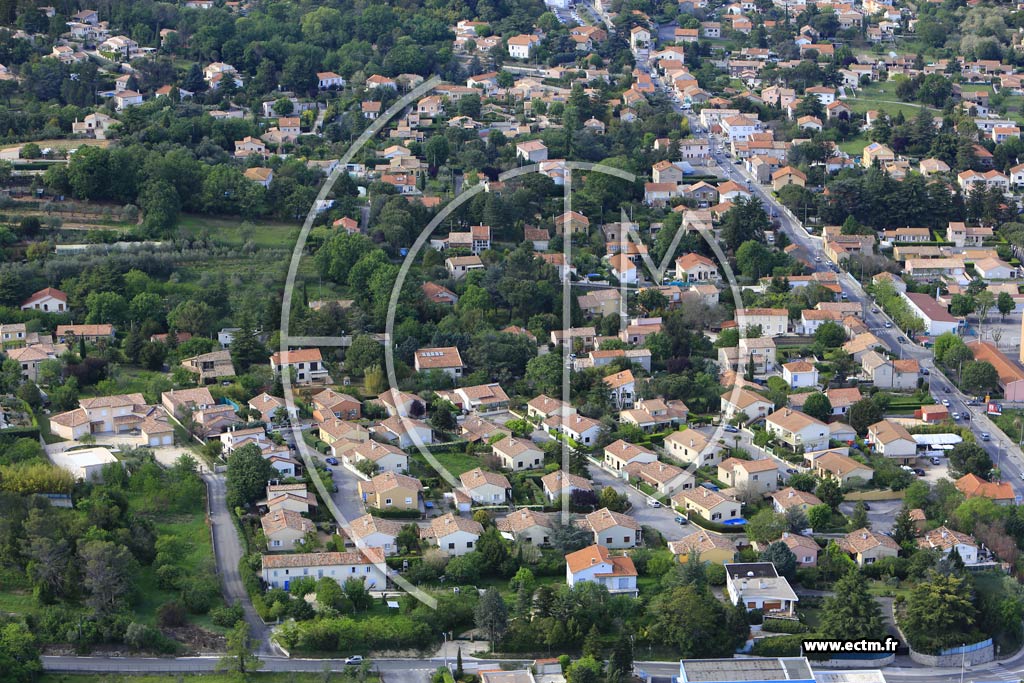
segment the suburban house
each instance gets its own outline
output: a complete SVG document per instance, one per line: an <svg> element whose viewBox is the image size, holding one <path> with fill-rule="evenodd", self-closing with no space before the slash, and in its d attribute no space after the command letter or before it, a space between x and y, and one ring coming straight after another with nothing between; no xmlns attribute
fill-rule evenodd
<svg viewBox="0 0 1024 683"><path fill-rule="evenodd" d="M459 280L472 270L483 270L485 267L481 258L477 255L469 255L465 256L456 256L450 257L445 260L445 267L453 279Z"/></svg>
<svg viewBox="0 0 1024 683"><path fill-rule="evenodd" d="M417 350L414 355L414 367L417 372L436 370L443 372L454 379L461 378L464 367L459 350L455 347L438 347L436 348L422 348Z"/></svg>
<svg viewBox="0 0 1024 683"><path fill-rule="evenodd" d="M776 490L779 474L777 465L773 459L769 458L757 460L742 460L735 458L729 458L718 464L718 479L735 488L748 491L752 494L765 494Z"/></svg>
<svg viewBox="0 0 1024 683"><path fill-rule="evenodd" d="M646 448L619 439L604 448L604 463L607 468L620 472L633 463L651 463L657 460L657 454Z"/></svg>
<svg viewBox="0 0 1024 683"><path fill-rule="evenodd" d="M635 384L635 379L631 370L627 369L617 373L604 377L603 381L610 391L611 400L618 409L627 409L632 407L636 393Z"/></svg>
<svg viewBox="0 0 1024 683"><path fill-rule="evenodd" d="M344 459L354 466L363 461L373 462L378 472L389 472L404 473L408 471L408 457L406 453L397 447L368 439L356 445L344 453Z"/></svg>
<svg viewBox="0 0 1024 683"><path fill-rule="evenodd" d="M941 526L941 527L925 532L922 537L917 539L918 547L926 549L936 549L947 555L955 550L966 565L978 564L979 558L979 544L972 536Z"/></svg>
<svg viewBox="0 0 1024 683"><path fill-rule="evenodd" d="M696 531L678 541L669 541L668 548L680 563L685 564L688 560L691 553L698 551L701 561L716 564L734 563L737 548L734 542L725 535L714 533L698 527Z"/></svg>
<svg viewBox="0 0 1024 683"><path fill-rule="evenodd" d="M397 537L404 525L401 521L379 518L367 514L352 521L346 530L348 535L359 548L377 548L383 551L385 555L396 555L398 551Z"/></svg>
<svg viewBox="0 0 1024 683"><path fill-rule="evenodd" d="M372 432L380 438L390 443L396 444L399 448L406 449L423 444L433 444L433 430L427 422L413 418L389 417L371 428Z"/></svg>
<svg viewBox="0 0 1024 683"><path fill-rule="evenodd" d="M589 479L561 470L557 470L542 476L541 482L544 493L547 499L553 502L559 500L563 496L571 496L573 492L578 491L592 492L593 488Z"/></svg>
<svg viewBox="0 0 1024 683"><path fill-rule="evenodd" d="M998 386L1002 390L1005 400L1017 402L1024 401L1024 370L1019 363L1009 357L991 342L975 340L967 343L968 348L974 353L974 359L978 361L987 361L995 368L998 378ZM1020 354L1024 358L1024 351Z"/></svg>
<svg viewBox="0 0 1024 683"><path fill-rule="evenodd" d="M422 539L453 556L458 556L470 553L475 549L476 543L483 531L483 527L477 522L469 518L457 517L452 513L448 513L440 517L433 518L428 526L420 527L420 534Z"/></svg>
<svg viewBox="0 0 1024 683"><path fill-rule="evenodd" d="M765 397L752 391L737 386L721 395L721 409L724 420L731 420L739 413L746 415L746 421L753 421L767 417L770 412L775 410L775 405Z"/></svg>
<svg viewBox="0 0 1024 683"><path fill-rule="evenodd" d="M625 469L631 480L636 480L645 484L653 489L659 496L670 497L680 490L693 487L695 483L695 477L689 472L674 465L657 461L649 463L630 463Z"/></svg>
<svg viewBox="0 0 1024 683"><path fill-rule="evenodd" d="M63 292L50 286L34 293L20 305L21 310L37 310L45 312L62 313L68 311L67 302L67 295Z"/></svg>
<svg viewBox="0 0 1024 683"><path fill-rule="evenodd" d="M514 471L539 468L544 466L544 452L528 438L518 438L509 436L492 444L493 453L500 461L503 468Z"/></svg>
<svg viewBox="0 0 1024 683"><path fill-rule="evenodd" d="M375 476L369 481L359 481L357 485L359 495L365 504L369 507L380 509L395 508L406 510L414 510L419 508L419 498L423 487L418 479L394 472L384 472Z"/></svg>
<svg viewBox="0 0 1024 683"><path fill-rule="evenodd" d="M303 540L308 533L315 532L316 527L311 520L301 517L300 513L284 509L269 512L261 517L261 524L269 552L295 550L296 542Z"/></svg>
<svg viewBox="0 0 1024 683"><path fill-rule="evenodd" d="M82 340L92 343L96 343L102 340L114 340L114 329L112 325L108 324L69 324L67 325L57 325L55 332L55 336L59 343L69 343L74 339L75 341Z"/></svg>
<svg viewBox="0 0 1024 683"><path fill-rule="evenodd" d="M169 414L180 419L193 412L206 409L216 405L211 393L205 386L197 388L166 391L161 394L161 403Z"/></svg>
<svg viewBox="0 0 1024 683"><path fill-rule="evenodd" d="M872 349L864 353L861 359L861 365L865 378L871 380L876 387L889 389L904 390L912 390L916 388L920 369L918 361L914 359L894 360L884 356Z"/></svg>
<svg viewBox="0 0 1024 683"><path fill-rule="evenodd" d="M828 448L830 431L828 425L802 412L787 408L783 408L773 413L766 418L765 424L767 431L791 450L813 451Z"/></svg>
<svg viewBox="0 0 1024 683"><path fill-rule="evenodd" d="M387 587L386 568L384 561L384 552L378 548L367 548L361 551L345 552L323 552L294 554L262 555L262 577L267 586L289 590L291 580L302 577L311 577L315 579L326 577L333 579L341 585L350 578L361 579L368 590L382 590Z"/></svg>
<svg viewBox="0 0 1024 683"><path fill-rule="evenodd" d="M317 507L316 495L308 491L304 483L297 484L269 484L266 489L266 498L257 504L262 507L266 507L271 512L278 510L287 510L303 514L308 514L311 507Z"/></svg>
<svg viewBox="0 0 1024 683"><path fill-rule="evenodd" d="M638 593L637 586L638 573L633 562L629 557L612 555L607 548L600 545L594 545L566 555L566 583L571 587L580 583L589 582L597 583L607 588L610 594L627 594L635 597Z"/></svg>
<svg viewBox="0 0 1024 683"><path fill-rule="evenodd" d="M812 471L820 478L830 477L835 479L843 486L848 486L854 478L867 482L873 479L873 469L851 458L843 452L837 451L825 451L818 454L811 454L807 457L810 462Z"/></svg>
<svg viewBox="0 0 1024 683"><path fill-rule="evenodd" d="M840 548L852 556L858 565L862 567L873 563L886 557L897 557L900 549L898 544L889 536L864 528L851 532L836 542Z"/></svg>
<svg viewBox="0 0 1024 683"><path fill-rule="evenodd" d="M505 517L496 520L496 526L503 535L511 539L537 546L546 546L550 544L552 534L555 524L550 515L539 511L524 508L516 510Z"/></svg>
<svg viewBox="0 0 1024 683"><path fill-rule="evenodd" d="M548 433L559 432L569 437L573 442L583 445L595 443L604 428L600 421L577 414L573 414L563 418L559 414L548 418L543 421L543 427Z"/></svg>
<svg viewBox="0 0 1024 683"><path fill-rule="evenodd" d="M799 360L783 364L783 379L791 388L816 387L819 382L819 374L817 368L811 363L804 360Z"/></svg>
<svg viewBox="0 0 1024 683"><path fill-rule="evenodd" d="M357 423L333 418L317 423L318 435L321 441L325 442L330 447L332 456L336 458L342 458L352 449L370 439L370 431L365 427Z"/></svg>
<svg viewBox="0 0 1024 683"><path fill-rule="evenodd" d="M333 418L344 420L357 420L361 418L362 403L351 395L339 393L329 388L315 394L312 398L314 420L322 422Z"/></svg>
<svg viewBox="0 0 1024 683"><path fill-rule="evenodd" d="M664 447L670 455L688 465L700 466L718 464L719 454L716 447L702 432L692 429L675 431L664 438Z"/></svg>
<svg viewBox="0 0 1024 683"><path fill-rule="evenodd" d="M755 563L731 563L725 565L727 576L727 592L732 603L736 605L743 604L748 610L761 609L765 616L780 615L792 616L799 599L786 579L778 575L774 565L770 562L757 562Z"/></svg>
<svg viewBox="0 0 1024 683"><path fill-rule="evenodd" d="M512 488L507 478L501 474L487 471L477 467L460 475L460 481L462 488L473 502L488 505L504 505L510 497Z"/></svg>
<svg viewBox="0 0 1024 683"><path fill-rule="evenodd" d="M1001 505L1008 505L1016 502L1016 496L1012 487L1008 482L988 482L970 472L956 481L955 486L967 498L986 497Z"/></svg>
<svg viewBox="0 0 1024 683"><path fill-rule="evenodd" d="M691 489L684 489L670 499L675 507L684 509L687 514L694 513L710 521L721 522L741 518L741 507L740 502L703 486L698 486Z"/></svg>
<svg viewBox="0 0 1024 683"><path fill-rule="evenodd" d="M235 377L235 371L229 350L218 350L212 352L191 357L181 361L181 365L187 370L197 375L200 384L210 384L215 383L224 377Z"/></svg>
<svg viewBox="0 0 1024 683"><path fill-rule="evenodd" d="M717 282L720 278L719 272L715 262L704 256L694 253L688 253L676 259L675 264L677 279L686 282Z"/></svg>
<svg viewBox="0 0 1024 683"><path fill-rule="evenodd" d="M811 508L822 503L820 499L812 493L801 491L792 487L787 487L771 494L774 509L779 513L785 513L791 508L796 507L805 512Z"/></svg>
<svg viewBox="0 0 1024 683"><path fill-rule="evenodd" d="M311 349L299 349L282 352L275 352L270 359L270 363L275 376L281 376L282 372L294 373L294 380L298 385L321 384L330 384L331 380L318 348Z"/></svg>
<svg viewBox="0 0 1024 683"><path fill-rule="evenodd" d="M593 533L595 543L609 548L618 549L634 548L641 543L642 530L640 526L632 517L603 508L588 514L582 519L578 521L579 526Z"/></svg>
<svg viewBox="0 0 1024 683"><path fill-rule="evenodd" d="M783 536L780 540L793 552L796 557L798 567L811 567L816 566L819 553L821 549L817 542L812 538L800 534L796 534L789 532L783 532Z"/></svg>
<svg viewBox="0 0 1024 683"><path fill-rule="evenodd" d="M901 423L886 419L869 426L867 441L872 444L875 451L887 458L897 459L902 465L911 465L916 460L917 452L917 444L913 437Z"/></svg>

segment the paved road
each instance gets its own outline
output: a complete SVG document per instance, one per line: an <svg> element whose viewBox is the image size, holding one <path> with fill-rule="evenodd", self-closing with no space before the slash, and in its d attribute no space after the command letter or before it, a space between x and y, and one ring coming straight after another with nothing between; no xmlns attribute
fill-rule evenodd
<svg viewBox="0 0 1024 683"><path fill-rule="evenodd" d="M667 507L654 508L648 505L648 499L644 494L630 486L623 480L615 477L603 468L590 462L589 471L594 482L600 486L611 486L620 492L626 493L633 508L628 513L641 525L651 527L659 531L664 537L666 541L680 540L694 531L693 525L682 526L674 521L677 513Z"/></svg>
<svg viewBox="0 0 1024 683"><path fill-rule="evenodd" d="M42 658L44 670L53 673L197 673L213 671L218 661L218 657L174 658L65 657L47 656ZM962 675L959 667L942 669L911 668L915 666L907 657L898 657L895 665L884 669L886 680L890 683L949 683L1016 682L1024 678L1024 667L1021 663L1024 651L1009 659L991 664L967 667ZM373 666L386 675L387 679L399 683L424 683L431 672L445 663L442 658L430 657L419 659L390 659L372 660ZM345 669L344 660L292 659L278 657L262 657L264 672L322 672L327 668L334 672ZM677 676L679 671L678 661L636 661L636 669L655 676ZM530 662L522 660L478 660L464 656L464 668L468 671L475 671L481 662L491 666L506 664L514 666L525 666Z"/></svg>
<svg viewBox="0 0 1024 683"><path fill-rule="evenodd" d="M246 620L249 625L253 639L259 644L260 654L272 652L269 641L270 629L265 625L255 610L239 574L239 564L243 554L243 548L236 529L228 510L225 497L226 490L225 479L222 475L206 474L203 477L207 485L210 504L210 516L212 525L216 563L222 586L222 590L225 600L230 603L238 602L243 606Z"/></svg>

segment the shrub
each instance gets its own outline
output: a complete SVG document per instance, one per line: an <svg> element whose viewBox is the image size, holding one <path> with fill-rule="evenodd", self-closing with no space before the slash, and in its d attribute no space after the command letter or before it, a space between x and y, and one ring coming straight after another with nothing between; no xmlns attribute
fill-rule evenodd
<svg viewBox="0 0 1024 683"><path fill-rule="evenodd" d="M183 581L181 598L184 605L189 611L195 614L206 614L220 599L220 592L219 587L215 579L207 578L198 578Z"/></svg>
<svg viewBox="0 0 1024 683"><path fill-rule="evenodd" d="M797 621L782 619L768 618L763 621L763 629L770 632L777 633L793 634L804 633L809 630L807 626Z"/></svg>
<svg viewBox="0 0 1024 683"><path fill-rule="evenodd" d="M214 608L210 612L211 619L215 625L227 628L233 627L236 623L244 618L244 608L237 602L229 606L222 606Z"/></svg>
<svg viewBox="0 0 1024 683"><path fill-rule="evenodd" d="M752 649L752 654L759 656L776 657L793 657L801 655L801 648L803 640L810 637L805 634L789 634L791 635L778 636L756 640Z"/></svg>
<svg viewBox="0 0 1024 683"><path fill-rule="evenodd" d="M178 566L168 564L158 567L155 573L158 587L164 590L174 590L178 585L179 579L181 579L183 572Z"/></svg>
<svg viewBox="0 0 1024 683"><path fill-rule="evenodd" d="M158 608L156 616L157 624L164 627L176 627L184 625L187 619L186 611L178 601L170 601L162 605Z"/></svg>
<svg viewBox="0 0 1024 683"><path fill-rule="evenodd" d="M726 571L723 565L715 563L709 563L706 567L706 576L708 583L712 586L723 586L726 584L727 576Z"/></svg>

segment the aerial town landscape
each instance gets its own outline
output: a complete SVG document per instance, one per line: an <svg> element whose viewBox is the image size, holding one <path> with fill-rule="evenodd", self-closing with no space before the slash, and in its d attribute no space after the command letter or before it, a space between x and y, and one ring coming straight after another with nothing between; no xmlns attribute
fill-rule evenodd
<svg viewBox="0 0 1024 683"><path fill-rule="evenodd" d="M0 1L0 683L330 683L952 683L1024 680L1024 3L1001 0L89 0Z"/></svg>

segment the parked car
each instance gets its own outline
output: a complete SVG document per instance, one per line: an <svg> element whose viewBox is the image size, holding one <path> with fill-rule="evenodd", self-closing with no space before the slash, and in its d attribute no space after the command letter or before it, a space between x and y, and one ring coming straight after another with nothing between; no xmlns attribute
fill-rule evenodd
<svg viewBox="0 0 1024 683"><path fill-rule="evenodd" d="M324 459L327 463L333 466L338 466L339 462L336 458L332 457L328 457Z"/></svg>
<svg viewBox="0 0 1024 683"><path fill-rule="evenodd" d="M733 425L728 424L723 427L724 431L728 432L729 433L737 433L739 432L739 428Z"/></svg>
<svg viewBox="0 0 1024 683"><path fill-rule="evenodd" d="M686 525L688 524L688 520L684 517L680 516L676 516L675 518L675 522L681 525Z"/></svg>
<svg viewBox="0 0 1024 683"><path fill-rule="evenodd" d="M932 456L930 459L931 464L934 465L939 465L942 463L941 462L940 458L936 456Z"/></svg>
<svg viewBox="0 0 1024 683"><path fill-rule="evenodd" d="M917 476L922 477L926 476L926 473L924 469L920 468L914 468L914 472Z"/></svg>
<svg viewBox="0 0 1024 683"><path fill-rule="evenodd" d="M654 499L648 499L647 503L649 507L656 508L660 508L662 504L658 501Z"/></svg>

